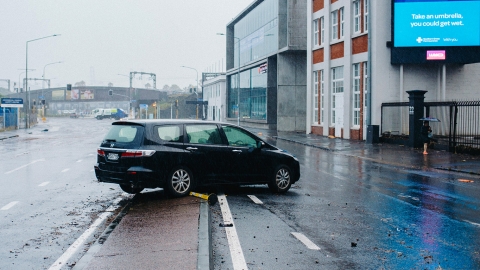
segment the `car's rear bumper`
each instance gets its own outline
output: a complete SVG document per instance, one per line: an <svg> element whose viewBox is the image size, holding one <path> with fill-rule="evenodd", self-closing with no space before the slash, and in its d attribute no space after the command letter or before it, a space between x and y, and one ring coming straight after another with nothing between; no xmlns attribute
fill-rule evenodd
<svg viewBox="0 0 480 270"><path fill-rule="evenodd" d="M152 170L137 166L128 168L128 170L120 172L102 169L102 166L97 163L94 166L95 174L98 181L101 182L119 184L133 184L137 186L141 186L146 188L150 188L161 187L162 181L156 178Z"/></svg>

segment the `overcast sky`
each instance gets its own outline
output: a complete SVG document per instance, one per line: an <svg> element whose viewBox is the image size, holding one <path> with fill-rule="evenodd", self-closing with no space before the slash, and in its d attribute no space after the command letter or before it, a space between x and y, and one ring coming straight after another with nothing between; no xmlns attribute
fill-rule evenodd
<svg viewBox="0 0 480 270"><path fill-rule="evenodd" d="M106 86L110 82L119 87L129 87L129 78L117 74L128 75L132 71L155 73L157 77L157 89L166 85L178 84L181 88L196 84L197 74L194 70L180 67L185 66L197 69L199 80L203 71L225 71L225 37L215 33L225 33L226 25L255 0L75 0L1 0L0 17L0 79L10 79L13 90L13 83L23 79L26 66L26 41L57 34L61 36L28 42L28 68L36 70L28 72L28 78L41 78L44 71L46 79L51 79L51 87L62 87L69 83L73 84L83 80L87 85ZM133 87L143 87L147 83L154 84L144 76L142 80L136 79ZM29 81L29 85L32 90L42 88L42 81ZM7 84L0 81L0 87L7 88ZM64 63L46 65L60 61Z"/></svg>

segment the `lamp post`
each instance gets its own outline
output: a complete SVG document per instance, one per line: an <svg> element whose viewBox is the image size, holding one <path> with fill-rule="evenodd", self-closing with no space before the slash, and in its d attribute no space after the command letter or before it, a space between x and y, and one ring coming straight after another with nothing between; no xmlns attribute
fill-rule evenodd
<svg viewBox="0 0 480 270"><path fill-rule="evenodd" d="M19 75L18 84L17 93L19 93L20 85L21 85L20 82L21 82L20 79L21 75L25 73L25 71L21 72ZM29 71L35 71L35 69L29 69ZM21 70L23 70L22 68Z"/></svg>
<svg viewBox="0 0 480 270"><path fill-rule="evenodd" d="M59 62L54 62L46 64L43 69L42 79L45 79L45 70L46 66L54 64L63 63L63 61L57 61ZM42 83L42 95L43 97L44 82L43 80Z"/></svg>
<svg viewBox="0 0 480 270"><path fill-rule="evenodd" d="M240 38L233 36L233 38L238 40L238 61L237 80L237 88L238 86L237 95L237 114L238 112L237 119L237 125L240 126ZM217 33L217 35L227 36L224 33Z"/></svg>
<svg viewBox="0 0 480 270"><path fill-rule="evenodd" d="M132 104L131 89L131 85L128 91L129 110L128 114L130 118L131 115L133 115L132 110ZM128 77L130 81L130 77L129 75L121 74L116 74L120 76Z"/></svg>
<svg viewBox="0 0 480 270"><path fill-rule="evenodd" d="M25 92L27 103L27 104L25 112L26 113L25 118L25 123L26 129L29 128L29 111L30 103L28 87L28 43L31 42L36 41L47 38L51 37L60 36L56 34L52 35L39 38L26 41L26 63L25 74L26 72L25 79Z"/></svg>
<svg viewBox="0 0 480 270"><path fill-rule="evenodd" d="M197 103L198 101L198 71L194 68L185 66L181 66L181 67L195 70L197 75L197 80L196 78L197 86L195 92L197 99ZM198 102L196 105L196 119L198 119Z"/></svg>

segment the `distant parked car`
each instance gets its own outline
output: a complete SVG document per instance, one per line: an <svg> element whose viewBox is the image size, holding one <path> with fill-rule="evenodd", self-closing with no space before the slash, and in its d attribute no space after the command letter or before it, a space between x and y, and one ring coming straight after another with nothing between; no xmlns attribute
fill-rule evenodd
<svg viewBox="0 0 480 270"><path fill-rule="evenodd" d="M75 111L74 113L70 113L70 118L78 118L78 115Z"/></svg>
<svg viewBox="0 0 480 270"><path fill-rule="evenodd" d="M97 162L94 167L98 181L119 184L123 191L130 193L139 193L145 188L154 188L161 187L167 192L176 197L188 195L191 190L200 186L230 184L267 184L272 191L278 193L287 192L293 183L299 180L300 174L299 161L292 155L264 141L244 128L232 124L195 120L128 120L113 122L110 130L105 137L97 151Z"/></svg>

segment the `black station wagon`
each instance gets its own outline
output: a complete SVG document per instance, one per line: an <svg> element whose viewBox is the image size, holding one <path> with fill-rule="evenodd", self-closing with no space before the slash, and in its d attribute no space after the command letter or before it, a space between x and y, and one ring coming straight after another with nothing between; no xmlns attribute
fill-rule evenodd
<svg viewBox="0 0 480 270"><path fill-rule="evenodd" d="M191 190L199 186L229 184L239 185L256 184L267 184L273 192L280 193L288 191L292 184L299 180L300 174L300 168L298 160L292 155L264 141L255 135L241 127L225 123L194 120L129 120L114 122L97 151L97 163L94 167L98 181L119 184L122 190L129 193L139 193L145 188L162 188L175 197L188 195Z"/></svg>

